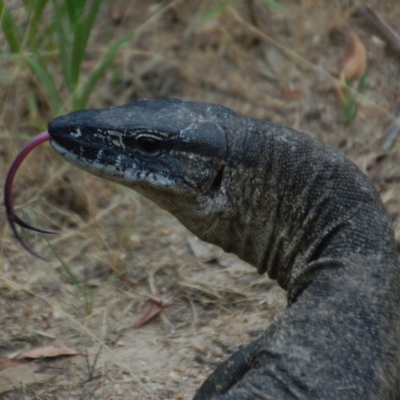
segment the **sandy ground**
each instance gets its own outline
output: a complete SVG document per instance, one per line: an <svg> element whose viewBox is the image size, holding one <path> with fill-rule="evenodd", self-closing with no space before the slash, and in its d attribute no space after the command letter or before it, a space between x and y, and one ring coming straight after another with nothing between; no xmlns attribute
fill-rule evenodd
<svg viewBox="0 0 400 400"><path fill-rule="evenodd" d="M19 214L35 225L61 231L64 235L51 239L52 246L67 267L63 266L40 235L23 233L33 249L51 260L46 263L27 254L14 239L1 212L0 296L0 357L6 357L18 351L54 344L64 344L79 351L79 355L39 361L42 373L52 374L53 378L40 383L22 385L15 379L16 389L0 395L1 399L190 399L206 376L234 351L259 336L285 306L285 294L267 276L258 276L254 268L214 247L201 250L202 255L211 253L211 261L205 263L195 256L189 243L191 235L172 217L130 190L88 175L63 162L48 146L42 146L27 159L17 178L14 191ZM182 99L220 103L243 115L269 120L302 130L341 150L371 177L393 219L397 236L400 240L400 140L389 141L388 130L400 103L400 57L365 19L353 15L354 8L351 1L326 2L322 0L280 1L277 8L267 1L150 1L130 0L102 6L94 32L86 69L104 52L106 41L133 29L137 30L136 38L118 55L115 63L91 98L90 107L117 105L143 97L177 97ZM28 106L27 91L32 83L28 74L17 69L12 80L2 84L0 131L0 172L3 178L18 149L53 116L44 95L39 115L32 115ZM358 114L348 122L336 88L345 55L351 47L351 32L356 33L367 49L366 87L358 102ZM400 32L400 3L395 0L366 2L392 27ZM167 305L160 314L139 329L137 324L155 292ZM71 281L66 269L73 273L80 285Z"/></svg>

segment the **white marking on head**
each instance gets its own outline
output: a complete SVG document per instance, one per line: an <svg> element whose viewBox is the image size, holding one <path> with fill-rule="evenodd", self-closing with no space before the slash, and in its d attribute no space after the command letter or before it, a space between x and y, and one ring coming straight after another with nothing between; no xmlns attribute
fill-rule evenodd
<svg viewBox="0 0 400 400"><path fill-rule="evenodd" d="M81 130L78 127L75 132L73 131L70 132L73 137L77 138L82 136Z"/></svg>
<svg viewBox="0 0 400 400"><path fill-rule="evenodd" d="M112 139L112 143L117 147L121 147L121 140L120 138L118 139Z"/></svg>
<svg viewBox="0 0 400 400"><path fill-rule="evenodd" d="M97 155L96 159L99 160L100 160L103 154L103 150L101 149L100 149Z"/></svg>
<svg viewBox="0 0 400 400"><path fill-rule="evenodd" d="M105 164L99 161L103 150L99 150L96 160L89 160L70 151L64 148L55 141L52 141L52 147L70 162L80 168L103 178L113 180L128 186L134 186L141 183L145 183L151 186L158 187L165 187L173 185L173 181L167 177L157 172L150 173L147 171L140 170L138 165L131 161L129 166L123 171L123 155L118 155L114 164ZM83 150L81 146L81 153Z"/></svg>

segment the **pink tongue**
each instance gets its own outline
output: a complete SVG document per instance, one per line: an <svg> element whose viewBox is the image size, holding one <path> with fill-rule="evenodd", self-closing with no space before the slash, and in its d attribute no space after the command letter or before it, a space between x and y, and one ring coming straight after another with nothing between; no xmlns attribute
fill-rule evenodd
<svg viewBox="0 0 400 400"><path fill-rule="evenodd" d="M12 190L13 181L15 177L16 173L22 162L32 150L44 142L52 140L52 138L47 131L45 131L36 136L27 143L16 157L9 170L5 181L4 192L4 205L6 210L6 214L10 225L17 239L26 250L32 254L42 259L45 259L34 252L24 243L15 226L16 224L21 226L38 232L53 234L56 232L46 231L30 226L23 221L16 215L13 207Z"/></svg>

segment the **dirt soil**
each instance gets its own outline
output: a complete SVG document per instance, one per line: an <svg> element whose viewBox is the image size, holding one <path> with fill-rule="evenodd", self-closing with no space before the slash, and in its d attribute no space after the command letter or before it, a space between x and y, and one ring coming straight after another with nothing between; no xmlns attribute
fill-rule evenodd
<svg viewBox="0 0 400 400"><path fill-rule="evenodd" d="M27 254L15 240L6 222L5 213L1 212L0 284L0 358L19 351L62 343L78 351L79 355L38 361L42 372L53 377L40 383L21 385L17 378L13 389L0 395L1 399L189 399L211 371L237 349L259 336L285 306L285 294L272 280L257 274L254 268L216 248L195 243L190 234L171 216L132 191L86 174L65 163L47 146L41 146L25 162L16 180L14 191L18 213L34 225L60 231L63 235L50 238L54 253L42 236L24 232L24 237L33 249L51 261L44 262ZM351 1L301 0L263 1L165 1L119 0L110 5L104 1L94 32L85 68L89 69L105 50L107 41L134 29L138 31L135 39L119 53L114 66L91 96L90 107L102 107L120 104L140 98L170 97L223 104L243 115L269 120L301 130L341 150L372 179L392 217L398 242L400 238L400 139L393 119L400 109L400 56L363 16L354 16L356 4ZM15 71L15 78L1 89L0 148L1 181L11 162L27 138L39 132L46 118L52 118L45 96L39 115L33 115L28 106L31 78L25 71ZM338 81L346 53L351 56L352 32L361 40L367 51L366 85L361 96L350 104L359 106L355 117L346 122L345 108L338 94ZM365 1L394 30L400 31L400 1ZM138 323L150 306L158 307L151 296L159 296L163 310L140 328Z"/></svg>

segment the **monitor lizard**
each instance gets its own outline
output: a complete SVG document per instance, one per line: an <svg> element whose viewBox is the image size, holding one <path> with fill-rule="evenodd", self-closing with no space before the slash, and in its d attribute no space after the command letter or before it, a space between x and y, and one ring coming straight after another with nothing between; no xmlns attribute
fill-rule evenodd
<svg viewBox="0 0 400 400"><path fill-rule="evenodd" d="M303 133L272 123L239 116L228 108L212 104L179 101L175 99L153 100L144 99L129 104L105 109L82 110L53 119L48 126L52 146L62 157L83 170L134 189L177 217L188 229L204 241L218 245L254 266L260 274L266 273L287 291L288 307L260 338L235 353L210 376L195 395L194 400L215 399L245 400L250 399L399 399L400 301L400 272L394 236L389 215L371 181L341 153Z"/></svg>

